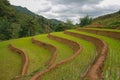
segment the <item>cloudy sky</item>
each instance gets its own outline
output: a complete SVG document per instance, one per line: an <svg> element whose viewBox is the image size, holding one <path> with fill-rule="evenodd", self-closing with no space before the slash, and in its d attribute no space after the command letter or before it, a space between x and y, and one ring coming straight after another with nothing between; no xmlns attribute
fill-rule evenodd
<svg viewBox="0 0 120 80"><path fill-rule="evenodd" d="M47 18L51 19L52 18L64 21L67 19L71 19L74 22L78 22L79 18L83 17L88 14L88 15L92 17L96 17L100 15L107 14L105 13L110 13L120 10L120 0L9 0L11 4L24 7L28 8L28 9L37 14L42 15Z"/></svg>

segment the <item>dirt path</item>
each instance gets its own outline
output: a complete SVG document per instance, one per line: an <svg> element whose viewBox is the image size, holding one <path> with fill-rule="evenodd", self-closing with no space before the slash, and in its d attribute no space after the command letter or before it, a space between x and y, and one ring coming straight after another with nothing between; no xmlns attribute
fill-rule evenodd
<svg viewBox="0 0 120 80"><path fill-rule="evenodd" d="M18 78L22 78L27 72L28 67L29 63L29 59L25 52L15 47L11 44L9 45L9 49L13 51L14 52L21 54L21 55L23 59L23 63L24 63L21 71L21 75L15 77L16 79L17 80Z"/></svg>
<svg viewBox="0 0 120 80"><path fill-rule="evenodd" d="M42 76L46 73L56 68L60 65L62 65L72 60L78 56L82 50L82 46L79 44L70 40L69 40L55 36L49 34L48 37L51 39L56 40L60 42L65 43L69 45L73 48L74 52L74 54L70 57L66 59L60 61L56 63L54 63L46 69L40 72L33 76L30 80L42 80L40 79L41 77Z"/></svg>
<svg viewBox="0 0 120 80"><path fill-rule="evenodd" d="M54 46L50 44L42 42L38 40L36 40L33 38L31 39L32 43L37 44L39 46L41 46L50 51L52 56L48 61L48 63L47 61L45 65L50 66L48 65L52 65L55 61L57 56L58 51L57 47Z"/></svg>
<svg viewBox="0 0 120 80"><path fill-rule="evenodd" d="M86 73L83 77L82 80L86 79L84 78L87 77L88 77L89 80L100 80L102 77L102 72L104 64L104 62L106 58L108 50L108 46L105 42L100 39L90 36L82 34L72 32L66 31L63 33L67 34L72 35L76 37L84 39L91 42L96 46L98 54L97 55L95 59Z"/></svg>

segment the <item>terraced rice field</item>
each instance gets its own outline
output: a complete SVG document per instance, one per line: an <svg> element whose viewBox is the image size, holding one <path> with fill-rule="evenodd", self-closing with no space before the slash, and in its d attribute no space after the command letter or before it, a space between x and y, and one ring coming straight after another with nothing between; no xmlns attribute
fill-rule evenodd
<svg viewBox="0 0 120 80"><path fill-rule="evenodd" d="M38 35L33 37L33 38L39 42L41 43L37 45L32 42L32 37L31 37L16 39L0 42L0 80L14 80L15 78L19 80L19 79L28 80L82 80L87 78L90 80L94 80L95 78L93 77L100 78L104 78L104 80L119 80L120 78L120 60L119 62L120 56L120 47L119 34L115 34L119 37L115 38L114 37L110 38L110 37L99 33L99 34L87 33L91 31L85 32L84 33L81 29L80 31L76 30L68 30L68 32L75 33L82 36L83 37L80 37L64 33L65 32L55 32L48 35L49 34ZM23 61L24 63L23 57L20 53L12 51L8 48L9 44L11 44L15 47L23 51L27 56L29 60L27 71L25 75L21 75L21 71L23 67ZM105 55L107 54L107 57L105 57L105 60L103 59L104 65L98 66L98 68L96 68L98 73L96 75L89 75L90 72L94 72L92 73L94 74L95 69L93 69L94 65L98 62L99 62L100 56L104 57L102 52L104 45L98 43L100 42L98 41L103 42L108 45L108 51ZM53 57L53 55L55 60L50 64L47 64L49 63ZM56 48L56 57L53 54L55 51L51 48ZM109 30L107 31L116 32L115 30ZM102 30L99 31L106 31L108 30L106 29ZM97 76L99 72L100 76ZM100 64L103 64L103 63L100 62ZM103 73L100 72L103 70ZM97 29L92 29L95 30ZM52 47L47 47L50 46Z"/></svg>
<svg viewBox="0 0 120 80"><path fill-rule="evenodd" d="M99 36L94 34L90 34L90 35L95 36L102 39L103 40L109 45L109 49L107 58L104 65L103 75L105 80L119 80L120 78L120 60L119 62L120 56L120 41L118 40L117 40L103 36ZM86 33L84 32L79 32L84 34ZM110 30L108 31L112 31L114 30ZM118 29L117 31L119 32Z"/></svg>

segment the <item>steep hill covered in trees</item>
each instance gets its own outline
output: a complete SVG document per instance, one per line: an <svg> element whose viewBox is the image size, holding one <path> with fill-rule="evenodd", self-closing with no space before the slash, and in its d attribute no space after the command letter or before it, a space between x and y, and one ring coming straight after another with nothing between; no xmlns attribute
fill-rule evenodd
<svg viewBox="0 0 120 80"><path fill-rule="evenodd" d="M58 31L65 30L69 28L70 29L68 26L66 29L67 24L66 24L63 22L53 19L48 19L42 16L37 15L30 11L26 8L25 8L18 6L14 6L10 4L8 0L0 0L0 40L5 40L13 38L25 37L26 36L32 36L38 34L44 33L48 33L54 31ZM62 28L62 29L59 28L63 27Z"/></svg>

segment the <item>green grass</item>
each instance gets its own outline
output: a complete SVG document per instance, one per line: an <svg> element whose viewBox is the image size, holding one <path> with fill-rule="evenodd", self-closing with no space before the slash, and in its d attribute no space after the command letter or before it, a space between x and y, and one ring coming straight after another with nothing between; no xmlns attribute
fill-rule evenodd
<svg viewBox="0 0 120 80"><path fill-rule="evenodd" d="M10 44L10 43L14 45L16 47L24 51L28 56L30 61L27 74L30 74L38 69L45 67L44 65L46 61L47 62L50 59L51 55L48 51L43 48L41 48L36 45L31 43L31 38L30 37L28 38L15 39L13 40L2 42L0 44L0 56L2 56L1 60L0 61L0 66L3 66L1 67L0 67L0 71L2 71L1 74L2 72L2 76L0 76L0 78L1 80L5 79L3 80L8 80L20 74L21 69L23 64L22 65L22 61L21 63L22 59L20 55L16 53L12 52L9 50L8 49L8 44Z"/></svg>
<svg viewBox="0 0 120 80"><path fill-rule="evenodd" d="M49 39L47 36L47 34L44 35L36 36L34 38L43 42L45 42L53 45L57 47L59 51L58 52L57 56L56 61L57 62L61 60L65 59L69 57L73 54L73 51L71 47L66 44L61 43L57 41Z"/></svg>
<svg viewBox="0 0 120 80"><path fill-rule="evenodd" d="M94 30L107 31L116 32L120 32L120 30L112 29L106 29L100 28L102 29L98 28L84 28L87 29Z"/></svg>
<svg viewBox="0 0 120 80"><path fill-rule="evenodd" d="M20 74L21 69L22 65L22 61L20 55L17 54L12 52L8 49L8 46L9 42L1 42L0 45L0 80L9 80L16 76Z"/></svg>
<svg viewBox="0 0 120 80"><path fill-rule="evenodd" d="M103 36L93 34L89 33L87 33L88 35L96 37L101 39L105 41L108 45L109 49L107 58L104 64L104 66L103 75L105 80L119 80L120 78L120 59L119 61L120 57L120 41L110 38ZM82 34L86 34L86 32L82 32L73 30L74 31L70 30L73 32L76 32Z"/></svg>
<svg viewBox="0 0 120 80"><path fill-rule="evenodd" d="M87 69L89 65L90 65L94 58L96 51L95 53L95 48L93 44L87 41L80 39L64 34L61 32L56 32L58 33L53 33L51 34L57 36L61 37L75 41L79 43L83 46L84 49L81 54L72 61L66 64L60 66L56 69L51 71L43 76L42 79L45 80L54 80L52 79L57 80L79 80L81 76ZM64 55L64 53L60 53L62 54L63 57ZM66 48L65 46L64 48Z"/></svg>
<svg viewBox="0 0 120 80"><path fill-rule="evenodd" d="M0 42L0 80L10 80L14 78L16 76L20 74L23 64L22 60L21 55L13 52L8 49L8 45L11 43L12 44L16 47L24 51L28 56L30 60L30 64L29 64L27 76L26 75L25 80L29 80L29 79L33 73L34 74L46 68L47 66L43 65L50 59L51 55L51 53L47 50L42 47L38 47L37 45L31 43L31 37L26 37L28 38L23 38L10 40L6 41ZM63 34L63 32L55 32L50 34L77 42L83 46L83 50L80 54L80 55L70 62L60 66L54 70L51 71L43 76L43 80L80 80L80 78L82 75L87 69L94 59L94 58L96 55L96 51L95 46L91 43L82 39L77 38L69 35ZM103 36L92 34L84 32L77 31L73 30L69 30L69 31L87 35L92 36L99 38L103 40L108 44L109 48L108 56L105 63L104 68L103 74L105 80L118 80L120 79L119 74L120 76L120 41L110 38ZM66 44L61 43L57 41L49 39L47 36L47 34L42 34L44 35L38 35L34 37L36 39L53 45L57 47L59 51L58 52L57 58L55 62L57 62L67 58L73 55L73 51L71 47ZM106 30L105 28L104 30Z"/></svg>

